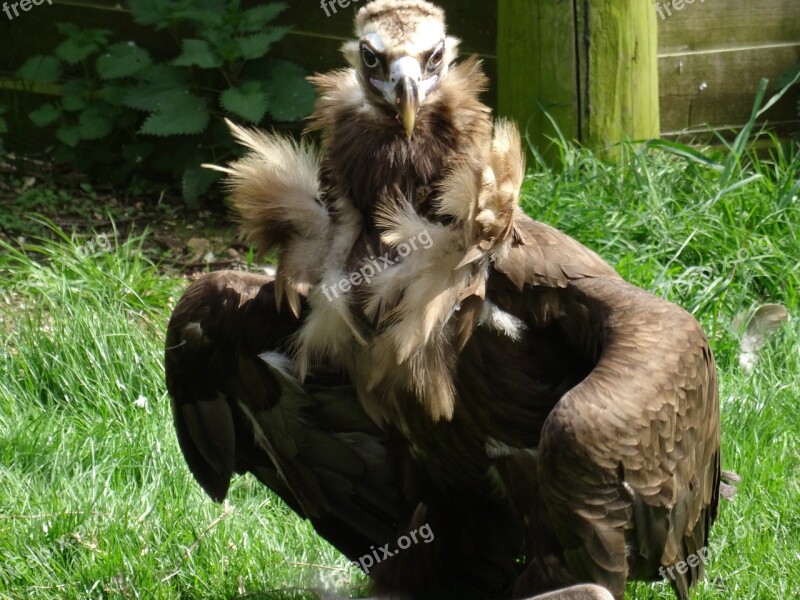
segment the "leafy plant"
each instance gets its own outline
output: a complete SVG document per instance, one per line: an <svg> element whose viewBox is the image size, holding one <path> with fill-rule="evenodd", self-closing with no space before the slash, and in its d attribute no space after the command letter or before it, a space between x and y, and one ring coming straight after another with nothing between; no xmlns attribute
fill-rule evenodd
<svg viewBox="0 0 800 600"><path fill-rule="evenodd" d="M81 170L123 181L134 172L162 171L182 177L184 199L194 204L219 174L200 168L202 162L223 160L236 149L221 119L224 113L254 124L270 121L289 122L304 118L312 108L313 92L300 67L290 62L267 58L272 46L286 35L288 28L271 24L287 5L277 2L245 9L238 0L223 3L206 0L130 0L128 4L136 23L169 33L175 44L173 58L161 61L137 42L116 40L110 30L81 28L71 23L60 23L57 28L64 38L51 55L30 57L17 74L32 86L61 85L58 97L39 106L28 115L37 127L54 127L58 145L54 158Z"/></svg>

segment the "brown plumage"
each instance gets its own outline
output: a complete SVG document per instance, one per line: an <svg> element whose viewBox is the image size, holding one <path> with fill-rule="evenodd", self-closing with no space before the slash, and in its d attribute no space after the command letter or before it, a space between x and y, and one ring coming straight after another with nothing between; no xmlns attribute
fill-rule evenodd
<svg viewBox="0 0 800 600"><path fill-rule="evenodd" d="M251 472L353 561L427 524L436 538L388 556L369 573L377 595L415 597L524 597L587 581L599 584L621 599L628 579L658 580L664 570L696 554L706 545L721 493L720 434L715 364L705 336L689 313L623 281L600 257L565 235L524 215L517 204L525 166L516 129L505 121L494 122L478 96L487 83L475 58L454 64L458 41L446 35L442 11L422 0L376 0L357 13L356 40L343 47L351 68L313 77L320 97L309 128L322 134L322 149L230 125L250 153L224 168L244 236L263 251L278 250L279 263L275 279L229 272L208 275L189 287L169 323L166 356L167 379L179 442L198 483L216 500L224 499L233 473ZM683 600L704 569L695 561L669 581Z"/></svg>

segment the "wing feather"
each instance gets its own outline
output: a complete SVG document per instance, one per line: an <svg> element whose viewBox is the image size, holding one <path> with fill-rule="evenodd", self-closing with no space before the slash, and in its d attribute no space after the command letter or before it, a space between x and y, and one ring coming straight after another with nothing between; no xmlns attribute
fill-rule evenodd
<svg viewBox="0 0 800 600"><path fill-rule="evenodd" d="M342 375L319 368L301 385L287 369L289 361L283 357L300 322L290 308L277 309L273 279L230 272L207 275L191 285L179 302L169 323L165 358L167 381L179 443L191 470L205 491L218 502L226 497L233 473L251 472L299 514L310 519L317 531L353 559L367 553L370 546L386 542L396 534L399 493L390 467L383 433L371 422L359 404L352 386Z"/></svg>

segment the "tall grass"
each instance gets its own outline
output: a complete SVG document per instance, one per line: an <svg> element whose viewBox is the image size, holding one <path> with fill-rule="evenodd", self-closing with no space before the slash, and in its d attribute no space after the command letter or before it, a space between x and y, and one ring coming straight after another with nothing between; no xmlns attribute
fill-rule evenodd
<svg viewBox="0 0 800 600"><path fill-rule="evenodd" d="M345 560L317 538L310 527L249 478L239 478L232 489L229 509L210 502L194 483L181 456L172 429L161 358L165 324L184 283L164 277L143 257L140 238L112 243L110 250L87 251L90 239L62 239L32 244L21 250L4 244L0 250L0 559L0 598L207 598L230 597L243 592L312 587L350 577ZM329 568L304 567L293 563L323 564Z"/></svg>
<svg viewBox="0 0 800 600"><path fill-rule="evenodd" d="M797 322L800 281L800 148L771 138L770 150L712 157L680 144L656 142L641 146L623 145L621 163L612 166L597 160L588 153L561 141L559 148L565 169L553 170L539 166L526 183L523 205L529 214L567 232L605 257L626 279L690 310L708 332L719 365L724 467L738 472L743 478L736 501L723 504L719 524L712 530L708 573L696 598L791 598L800 593L800 510L800 417L796 406L800 393L800 327ZM764 303L782 303L795 319L770 341L752 375L738 367L742 318ZM674 598L666 585L631 584L630 589L634 598Z"/></svg>
<svg viewBox="0 0 800 600"><path fill-rule="evenodd" d="M163 381L162 346L166 321L185 283L165 276L142 253L141 238L111 239L108 245L63 235L59 239L18 247L0 244L0 598L161 598L302 597L319 588L357 591L360 578L313 530L249 477L236 478L228 507L212 504L193 481L176 445ZM795 317L798 313L800 150L774 143L769 154L759 156L734 147L735 154L712 154L665 142L623 147L621 162L612 166L565 142L558 144L565 167L557 170L537 165L525 185L524 208L535 218L557 226L599 252L628 279L691 310L708 331L720 366L724 464L744 477L736 500L723 506L719 523L712 531L708 575L695 597L703 599L790 598L800 589L800 448L797 400L800 395L800 326L793 320L764 348L754 373L739 369L736 316L766 302L783 303ZM671 598L666 585L631 584L632 598Z"/></svg>

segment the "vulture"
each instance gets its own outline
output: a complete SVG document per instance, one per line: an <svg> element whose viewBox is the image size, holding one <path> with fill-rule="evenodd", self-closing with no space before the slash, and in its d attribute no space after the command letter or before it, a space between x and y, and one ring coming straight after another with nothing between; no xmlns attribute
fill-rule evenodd
<svg viewBox="0 0 800 600"><path fill-rule="evenodd" d="M518 203L526 167L519 132L509 121L496 120L479 98L488 85L478 58L456 61L459 40L447 33L443 9L423 0L374 0L356 12L355 38L342 45L346 68L311 77L319 96L303 141L228 124L247 153L224 167L231 205L245 239L278 258L274 276L231 271L206 274L190 285L176 306L168 325L165 356L166 378L178 441L193 476L213 500L223 501L234 474L251 473L369 576L373 595L388 598L527 598L587 583L606 590L596 596L564 591L562 597L623 597L627 580L666 581L683 600L703 575L709 534L722 498L733 493L720 468L720 421L715 362L706 336L686 311L624 281L601 257L568 236L525 215Z"/></svg>

